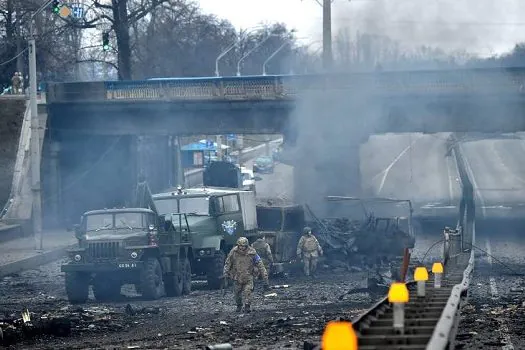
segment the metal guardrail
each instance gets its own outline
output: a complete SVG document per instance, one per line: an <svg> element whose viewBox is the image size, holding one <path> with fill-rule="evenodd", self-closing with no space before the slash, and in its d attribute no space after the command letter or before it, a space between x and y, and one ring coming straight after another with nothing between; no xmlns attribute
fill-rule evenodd
<svg viewBox="0 0 525 350"><path fill-rule="evenodd" d="M50 83L46 84L49 102L113 101L176 100L190 101L195 100L279 100L294 99L296 95L323 90L350 90L359 93L386 95L390 96L412 94L448 95L453 94L519 94L525 92L525 68L491 68L489 69L472 69L405 71L331 74L253 76L235 77L168 78L133 81Z"/></svg>

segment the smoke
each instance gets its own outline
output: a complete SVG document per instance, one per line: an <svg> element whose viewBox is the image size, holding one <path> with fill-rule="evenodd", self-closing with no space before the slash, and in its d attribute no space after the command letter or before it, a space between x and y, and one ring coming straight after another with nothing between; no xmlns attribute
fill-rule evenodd
<svg viewBox="0 0 525 350"><path fill-rule="evenodd" d="M389 1L391 0L361 1L336 1L333 5L333 32L337 34L338 30L347 29L354 35L358 32L386 36L401 43L405 49L412 49L423 46L438 47L447 51L465 50L471 52L487 54L492 50L499 52L510 50L516 42L525 41L525 35L522 29L525 24L521 15L525 9L525 2L518 0L465 0L459 1L449 0L429 1L409 0Z"/></svg>

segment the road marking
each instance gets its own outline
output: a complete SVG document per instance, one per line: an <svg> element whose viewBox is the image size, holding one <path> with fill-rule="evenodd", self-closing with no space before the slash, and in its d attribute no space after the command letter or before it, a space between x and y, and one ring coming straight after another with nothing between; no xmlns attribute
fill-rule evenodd
<svg viewBox="0 0 525 350"><path fill-rule="evenodd" d="M465 163L466 169L466 170L474 188L474 191L477 192L477 195L481 203L482 214L485 219L486 216L486 207L485 202L482 196L474 176L474 174L470 165L468 158L463 150L463 148L461 144L459 144L458 147L463 157Z"/></svg>
<svg viewBox="0 0 525 350"><path fill-rule="evenodd" d="M422 135L421 135L413 141L402 151L400 153L384 170L372 178L372 182L378 175L384 174L383 175L378 191L378 195L382 190L386 181L388 174L391 169L400 159L407 151L409 151L418 140L424 136Z"/></svg>
<svg viewBox="0 0 525 350"><path fill-rule="evenodd" d="M502 347L503 350L515 350L510 336L508 327L503 319L499 318L496 318L499 324L499 328L498 331L500 332L502 339L505 344ZM494 277L490 277L489 280L491 294L493 300L499 299L499 293L498 293L496 281ZM486 244L487 260L491 268L493 263L492 254L490 240L488 237L486 240Z"/></svg>

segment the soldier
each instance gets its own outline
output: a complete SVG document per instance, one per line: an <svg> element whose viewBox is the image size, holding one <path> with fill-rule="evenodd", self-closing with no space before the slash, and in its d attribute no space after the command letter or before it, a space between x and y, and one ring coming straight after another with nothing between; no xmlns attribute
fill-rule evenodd
<svg viewBox="0 0 525 350"><path fill-rule="evenodd" d="M254 249L250 247L247 237L240 237L237 241L237 245L229 253L225 263L223 276L235 280L234 289L235 299L237 306L237 312L241 311L243 307L246 312L250 312L251 295L254 288L254 282L253 280L255 267L264 280L264 285L265 289L269 288L268 276L262 260Z"/></svg>
<svg viewBox="0 0 525 350"><path fill-rule="evenodd" d="M314 275L316 269L318 256L323 254L323 250L315 236L313 235L310 227L305 227L303 230L303 235L300 239L298 244L296 253L298 257L303 259L304 267L304 272L306 276Z"/></svg>
<svg viewBox="0 0 525 350"><path fill-rule="evenodd" d="M15 72L12 78L12 93L15 94L19 94L21 86L21 77L20 77L18 72Z"/></svg>
<svg viewBox="0 0 525 350"><path fill-rule="evenodd" d="M270 245L266 242L266 237L264 236L257 239L257 240L252 243L252 248L254 248L259 256L260 256L266 269L268 274L270 274L271 265L273 265L273 257Z"/></svg>

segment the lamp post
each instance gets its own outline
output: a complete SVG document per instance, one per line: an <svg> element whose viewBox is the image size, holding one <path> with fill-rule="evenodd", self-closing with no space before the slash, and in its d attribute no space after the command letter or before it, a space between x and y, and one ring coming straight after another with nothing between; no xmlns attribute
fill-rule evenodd
<svg viewBox="0 0 525 350"><path fill-rule="evenodd" d="M278 34L269 34L258 44L250 50L244 55L243 55L237 63L237 71L236 75L239 76L241 76L240 67L242 62L253 52L261 46L268 40L272 37L279 36Z"/></svg>
<svg viewBox="0 0 525 350"><path fill-rule="evenodd" d="M276 50L264 61L263 65L263 69L262 74L263 76L267 75L266 71L266 67L269 61L273 59L283 48L291 42L292 38L287 38L283 44Z"/></svg>
<svg viewBox="0 0 525 350"><path fill-rule="evenodd" d="M215 76L218 77L220 76L219 69L219 61L233 49L238 46L241 41L251 33L256 30L262 28L262 27L258 26L260 27L252 27L251 30L245 33L241 36L231 45L216 58L215 65Z"/></svg>
<svg viewBox="0 0 525 350"><path fill-rule="evenodd" d="M51 4L52 0L47 0L42 6L32 13L30 20L30 37L28 41L29 57L29 89L30 101L31 123L31 129L30 144L31 154L30 158L31 164L32 209L33 225L33 232L37 249L43 250L42 223L41 192L40 165L41 160L40 143L40 129L37 106L36 48L34 20L37 15L42 12L45 8Z"/></svg>

